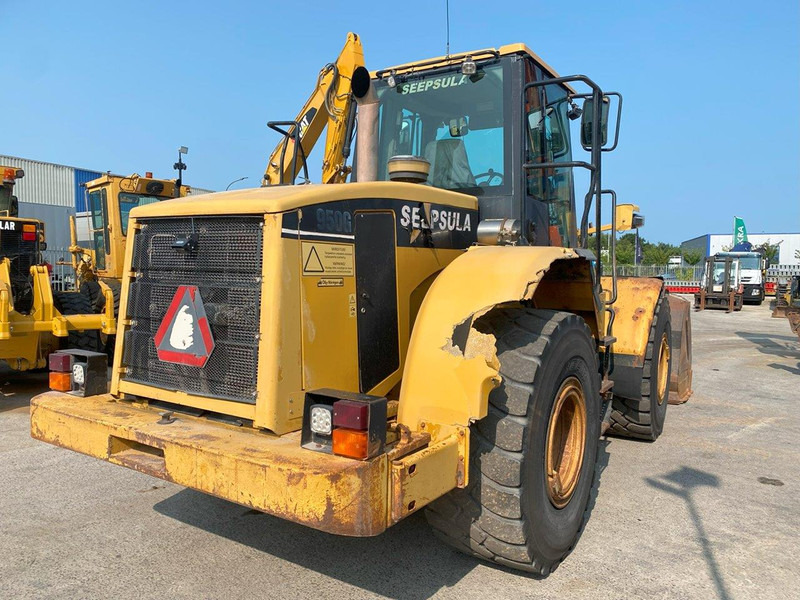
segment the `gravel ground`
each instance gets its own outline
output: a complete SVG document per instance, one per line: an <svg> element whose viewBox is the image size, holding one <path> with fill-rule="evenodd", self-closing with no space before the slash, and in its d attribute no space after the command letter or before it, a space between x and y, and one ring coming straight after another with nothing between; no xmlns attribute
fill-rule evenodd
<svg viewBox="0 0 800 600"><path fill-rule="evenodd" d="M394 598L771 598L796 597L800 574L796 556L800 550L800 410L800 344L784 319L771 319L767 303L731 314L715 311L693 314L695 393L686 405L669 407L664 435L654 444L604 437L598 462L599 486L591 517L576 549L552 575L541 580L479 562L450 550L434 538L419 513L373 539L338 538L296 525L191 490L30 439L27 409L30 398L47 387L44 375L0 373L0 598L339 598L387 597Z"/></svg>

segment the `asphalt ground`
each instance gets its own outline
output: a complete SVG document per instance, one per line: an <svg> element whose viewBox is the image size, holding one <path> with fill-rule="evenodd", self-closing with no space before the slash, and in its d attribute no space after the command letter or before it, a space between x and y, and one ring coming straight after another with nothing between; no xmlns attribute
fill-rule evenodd
<svg viewBox="0 0 800 600"><path fill-rule="evenodd" d="M686 405L669 407L664 434L653 444L614 438L602 439L597 467L599 483L589 522L575 550L553 574L542 580L483 563L452 551L433 537L421 514L416 514L376 538L357 539L331 536L138 473L30 439L27 403L46 386L45 375L3 373L0 383L0 598L334 598L339 599L371 597L415 598L781 598L800 597L800 448L800 344L785 319L771 319L767 303L730 314L714 311L693 314L694 352L694 394Z"/></svg>

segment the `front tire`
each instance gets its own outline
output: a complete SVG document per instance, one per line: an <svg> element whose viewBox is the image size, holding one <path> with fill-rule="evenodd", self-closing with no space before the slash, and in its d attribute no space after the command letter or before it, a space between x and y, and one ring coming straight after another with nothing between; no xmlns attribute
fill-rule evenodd
<svg viewBox="0 0 800 600"><path fill-rule="evenodd" d="M503 565L545 576L554 570L575 545L583 526L593 482L600 429L600 402L597 352L585 320L571 313L532 309L496 309L477 322L476 329L495 335L502 384L490 394L488 416L471 427L470 479L467 488L454 490L427 507L426 516L436 536L463 552Z"/></svg>
<svg viewBox="0 0 800 600"><path fill-rule="evenodd" d="M663 292L656 305L648 339L639 398L625 398L614 395L608 433L619 436L654 441L661 435L665 422L669 391L669 382L671 374L671 315L667 296Z"/></svg>

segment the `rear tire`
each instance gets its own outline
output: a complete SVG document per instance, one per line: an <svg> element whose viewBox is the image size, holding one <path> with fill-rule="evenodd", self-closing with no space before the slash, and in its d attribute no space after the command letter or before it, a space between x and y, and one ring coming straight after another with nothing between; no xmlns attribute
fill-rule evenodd
<svg viewBox="0 0 800 600"><path fill-rule="evenodd" d="M112 279L103 279L102 281L109 287L112 293L114 302L114 315L115 319L118 319L120 300L121 288L121 284L119 281ZM113 356L115 348L116 338L115 334L109 335L101 334L101 342L103 347L103 351L108 355L110 365L113 361ZM101 310L103 310L105 306L105 297L102 295L102 305Z"/></svg>
<svg viewBox="0 0 800 600"><path fill-rule="evenodd" d="M102 312L102 307L104 304L104 296L100 284L94 280L87 280L82 282L81 281L79 292L87 297L93 310L92 312L97 313Z"/></svg>
<svg viewBox="0 0 800 600"><path fill-rule="evenodd" d="M647 344L640 397L636 399L624 398L614 395L608 433L618 436L655 441L662 433L666 415L671 369L671 314L666 296L663 292L656 305ZM663 359L666 351L666 365Z"/></svg>
<svg viewBox="0 0 800 600"><path fill-rule="evenodd" d="M600 403L597 352L588 327L580 316L564 312L530 309L495 309L476 323L477 330L495 335L502 384L490 393L488 416L471 426L470 471L468 487L454 490L426 507L426 518L438 537L460 551L506 566L546 576L555 569L576 544L587 514L600 433ZM547 461L559 476L548 477ZM582 427L580 416L580 395L583 403ZM577 393L565 399L564 390Z"/></svg>
<svg viewBox="0 0 800 600"><path fill-rule="evenodd" d="M54 292L54 303L57 310L65 315L94 314L93 307L87 294L71 292ZM101 348L99 330L69 331L67 338L61 338L61 349L79 349L100 352Z"/></svg>

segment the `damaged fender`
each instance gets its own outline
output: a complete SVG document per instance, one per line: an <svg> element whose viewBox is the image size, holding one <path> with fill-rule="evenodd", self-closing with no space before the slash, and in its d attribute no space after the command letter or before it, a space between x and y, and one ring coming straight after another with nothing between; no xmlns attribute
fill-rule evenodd
<svg viewBox="0 0 800 600"><path fill-rule="evenodd" d="M494 336L480 333L471 326L476 319L498 305L531 299L539 283L554 261L579 258L577 251L565 248L542 247L475 246L451 263L437 278L423 301L412 332L404 372L397 420L415 431L426 429L435 441L468 427L470 423L487 415L489 392L500 383Z"/></svg>

